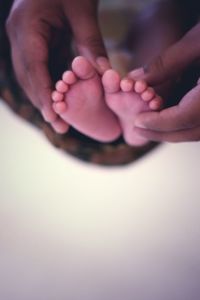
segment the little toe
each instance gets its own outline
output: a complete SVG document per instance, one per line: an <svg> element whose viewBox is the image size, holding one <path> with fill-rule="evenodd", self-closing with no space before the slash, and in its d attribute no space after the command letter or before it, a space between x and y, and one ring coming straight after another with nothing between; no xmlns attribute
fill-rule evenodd
<svg viewBox="0 0 200 300"><path fill-rule="evenodd" d="M69 88L67 84L62 80L59 80L56 84L56 90L60 93L66 93L67 92Z"/></svg>
<svg viewBox="0 0 200 300"><path fill-rule="evenodd" d="M136 93L140 94L144 93L147 89L148 87L147 83L143 80L138 80L135 82L135 86L134 88Z"/></svg>
<svg viewBox="0 0 200 300"><path fill-rule="evenodd" d="M63 81L67 84L72 85L77 81L77 78L75 74L73 74L75 73L71 71L68 71L64 72L64 73L62 77Z"/></svg>
<svg viewBox="0 0 200 300"><path fill-rule="evenodd" d="M94 75L95 77L96 72L94 68L89 61L85 58L81 56L79 56L74 59L72 63L72 69L77 77L81 79L82 79L86 80L92 78Z"/></svg>
<svg viewBox="0 0 200 300"><path fill-rule="evenodd" d="M52 99L54 102L58 102L62 101L64 97L63 93L57 92L59 91L54 91L52 94Z"/></svg>
<svg viewBox="0 0 200 300"><path fill-rule="evenodd" d="M51 123L51 125L55 131L59 134L63 134L67 133L69 129L69 125L65 122L59 118L53 123Z"/></svg>
<svg viewBox="0 0 200 300"><path fill-rule="evenodd" d="M54 103L53 104L53 108L56 113L59 114L59 115L64 113L65 111L66 113L67 107L67 106L65 102L63 100L62 102Z"/></svg>
<svg viewBox="0 0 200 300"><path fill-rule="evenodd" d="M159 96L154 97L156 98L152 98L154 99L150 101L149 106L151 110L157 111L162 109L163 105L163 99Z"/></svg>
<svg viewBox="0 0 200 300"><path fill-rule="evenodd" d="M124 92L129 92L133 91L134 85L134 83L132 79L126 78L122 80L120 84L121 90Z"/></svg>
<svg viewBox="0 0 200 300"><path fill-rule="evenodd" d="M155 96L155 92L153 88L149 87L148 86L147 90L146 90L141 94L141 98L145 101L147 102L152 100Z"/></svg>
<svg viewBox="0 0 200 300"><path fill-rule="evenodd" d="M115 71L111 69L105 72L102 78L102 82L106 93L117 93L120 89L120 84L121 80L119 74Z"/></svg>

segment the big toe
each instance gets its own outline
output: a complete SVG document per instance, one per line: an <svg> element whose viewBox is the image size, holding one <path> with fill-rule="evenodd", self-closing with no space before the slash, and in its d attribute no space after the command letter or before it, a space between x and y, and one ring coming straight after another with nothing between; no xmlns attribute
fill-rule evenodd
<svg viewBox="0 0 200 300"><path fill-rule="evenodd" d="M79 56L75 58L72 63L72 69L77 76L78 78L83 79L89 79L93 77L96 73L95 69L94 68L89 61L85 58L81 56Z"/></svg>
<svg viewBox="0 0 200 300"><path fill-rule="evenodd" d="M102 82L106 93L117 93L120 89L120 83L121 79L118 73L115 71L111 69L107 71L106 71L103 76L102 78Z"/></svg>

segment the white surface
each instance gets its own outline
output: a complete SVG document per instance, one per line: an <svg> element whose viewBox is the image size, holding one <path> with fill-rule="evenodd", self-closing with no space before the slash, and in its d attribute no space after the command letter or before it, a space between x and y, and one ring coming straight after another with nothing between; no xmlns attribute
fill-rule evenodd
<svg viewBox="0 0 200 300"><path fill-rule="evenodd" d="M163 146L148 155L144 159L129 167L112 169L101 168L80 163L52 147L39 131L17 118L0 102L0 164L1 168L0 187L0 299L5 300L101 300L200 300L200 183L199 179L200 169L200 143Z"/></svg>

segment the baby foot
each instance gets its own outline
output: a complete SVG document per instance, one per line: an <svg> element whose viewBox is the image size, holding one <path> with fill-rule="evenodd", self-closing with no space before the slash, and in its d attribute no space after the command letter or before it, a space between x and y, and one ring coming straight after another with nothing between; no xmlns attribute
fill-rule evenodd
<svg viewBox="0 0 200 300"><path fill-rule="evenodd" d="M102 80L105 91L106 102L108 106L118 117L120 121L123 132L124 138L127 144L134 146L143 146L149 142L148 140L138 135L134 128L134 123L136 118L139 113L147 111L156 110L160 110L162 106L162 99L155 92L153 88L147 86L147 84L143 81L137 81L135 82L131 79L127 78L121 81L120 77L116 71L112 70L109 70L104 73Z"/></svg>
<svg viewBox="0 0 200 300"><path fill-rule="evenodd" d="M56 91L53 92L52 96L53 102L54 100L53 107L54 111L66 122L82 133L96 140L103 142L113 141L121 135L121 128L118 120L114 113L110 110L106 104L102 84L99 75L89 61L83 57L76 57L72 63L72 71L66 71L63 75L62 79L56 85Z"/></svg>

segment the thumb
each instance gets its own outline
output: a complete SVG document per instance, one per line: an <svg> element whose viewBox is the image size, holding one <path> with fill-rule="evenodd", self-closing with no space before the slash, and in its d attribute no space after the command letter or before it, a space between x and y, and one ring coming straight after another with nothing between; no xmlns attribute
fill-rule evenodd
<svg viewBox="0 0 200 300"><path fill-rule="evenodd" d="M88 15L90 16L88 16L79 20L79 25L72 26L73 31L76 44L79 54L87 58L97 69L101 73L110 68L110 65L107 58L107 54L104 43L97 17Z"/></svg>
<svg viewBox="0 0 200 300"><path fill-rule="evenodd" d="M168 80L174 79L181 75L184 70L199 58L200 49L199 44L200 25L197 25L180 40L154 59L146 66L138 72L138 70L131 72L130 76L133 77L140 73L140 78L144 79L148 84L153 85L163 84L162 83Z"/></svg>

